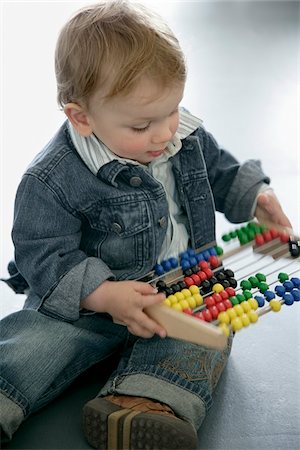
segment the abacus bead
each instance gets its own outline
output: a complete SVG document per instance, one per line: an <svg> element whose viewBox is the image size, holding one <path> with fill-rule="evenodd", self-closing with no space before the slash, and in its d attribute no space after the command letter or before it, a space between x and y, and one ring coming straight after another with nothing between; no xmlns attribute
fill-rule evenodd
<svg viewBox="0 0 300 450"><path fill-rule="evenodd" d="M211 285L209 281L208 280L204 280L201 284L201 287L202 291L206 293L210 291L211 289Z"/></svg>
<svg viewBox="0 0 300 450"><path fill-rule="evenodd" d="M205 298L204 302L208 308L209 307L215 306L216 303L213 297L212 296L208 296L210 297Z"/></svg>
<svg viewBox="0 0 300 450"><path fill-rule="evenodd" d="M207 274L206 276L205 272L201 271L198 271L197 274L199 277L201 281L202 282L207 279Z"/></svg>
<svg viewBox="0 0 300 450"><path fill-rule="evenodd" d="M217 303L222 302L222 298L220 294L218 293L214 293L212 296L212 297L215 301Z"/></svg>
<svg viewBox="0 0 300 450"><path fill-rule="evenodd" d="M180 286L176 283L174 284L173 284L169 287L172 289L173 293L181 291Z"/></svg>
<svg viewBox="0 0 300 450"><path fill-rule="evenodd" d="M210 247L208 250L211 256L217 256L217 253L215 248L214 247Z"/></svg>
<svg viewBox="0 0 300 450"><path fill-rule="evenodd" d="M192 280L193 278L194 284L196 284L198 287L201 283L201 280L199 276L195 274L194 274L192 275L191 276Z"/></svg>
<svg viewBox="0 0 300 450"><path fill-rule="evenodd" d="M224 299L222 303L223 303L226 309L226 310L233 307L232 306L232 305L229 299Z"/></svg>
<svg viewBox="0 0 300 450"><path fill-rule="evenodd" d="M218 316L218 321L221 323L229 324L230 322L230 318L228 314L226 313L228 312L220 312Z"/></svg>
<svg viewBox="0 0 300 450"><path fill-rule="evenodd" d="M224 290L224 288L220 283L216 283L212 288L213 291L217 293L219 293Z"/></svg>
<svg viewBox="0 0 300 450"><path fill-rule="evenodd" d="M232 308L231 308L226 311L230 319L231 320L237 317L237 315L236 311Z"/></svg>
<svg viewBox="0 0 300 450"><path fill-rule="evenodd" d="M159 288L165 288L166 286L166 285L165 281L162 280L158 280L156 284L156 287Z"/></svg>
<svg viewBox="0 0 300 450"><path fill-rule="evenodd" d="M235 278L231 277L229 277L228 280L230 287L234 287L233 288L237 287L237 282Z"/></svg>
<svg viewBox="0 0 300 450"><path fill-rule="evenodd" d="M276 293L279 297L283 297L284 293L285 295L286 290L284 286L282 285L278 285L275 287L275 291Z"/></svg>
<svg viewBox="0 0 300 450"><path fill-rule="evenodd" d="M249 277L248 281L250 282L253 288L257 287L259 283L259 280L256 278L258 277L252 276L250 277Z"/></svg>
<svg viewBox="0 0 300 450"><path fill-rule="evenodd" d="M181 252L180 255L179 255L181 259L188 259L189 257L189 255L187 251L183 252Z"/></svg>
<svg viewBox="0 0 300 450"><path fill-rule="evenodd" d="M250 298L248 301L248 302L251 307L251 309L256 310L258 307L259 306L257 300L253 298Z"/></svg>
<svg viewBox="0 0 300 450"><path fill-rule="evenodd" d="M173 309L177 310L178 312L182 312L182 308L179 302L172 304L171 308L172 306L172 310Z"/></svg>
<svg viewBox="0 0 300 450"><path fill-rule="evenodd" d="M170 295L167 297L167 301L168 299L171 305L178 302L178 299L174 296L176 295Z"/></svg>
<svg viewBox="0 0 300 450"><path fill-rule="evenodd" d="M271 227L270 231L272 238L273 239L277 238L279 235L279 233L276 229L272 228Z"/></svg>
<svg viewBox="0 0 300 450"><path fill-rule="evenodd" d="M221 323L219 326L219 327L221 330L225 335L225 336L229 337L230 333L230 329L227 325L226 323Z"/></svg>
<svg viewBox="0 0 300 450"><path fill-rule="evenodd" d="M252 294L250 290L244 290L243 293L244 297L248 300L248 299L252 298Z"/></svg>
<svg viewBox="0 0 300 450"><path fill-rule="evenodd" d="M201 306L203 303L203 298L201 294L197 293L193 295L194 300L195 298L196 304L197 306Z"/></svg>
<svg viewBox="0 0 300 450"><path fill-rule="evenodd" d="M243 324L241 318L239 317L234 318L231 322L231 324L233 331L238 331L243 328Z"/></svg>
<svg viewBox="0 0 300 450"><path fill-rule="evenodd" d="M224 252L222 247L220 246L215 246L215 249L218 256L222 255Z"/></svg>
<svg viewBox="0 0 300 450"><path fill-rule="evenodd" d="M272 240L272 236L269 230L267 230L262 233L264 238L265 242L268 242Z"/></svg>
<svg viewBox="0 0 300 450"><path fill-rule="evenodd" d="M251 290L252 288L252 286L249 280L242 280L240 283L240 287L244 290Z"/></svg>
<svg viewBox="0 0 300 450"><path fill-rule="evenodd" d="M288 234L285 232L280 232L279 235L280 239L282 243L288 243L289 239L290 239L289 234Z"/></svg>
<svg viewBox="0 0 300 450"><path fill-rule="evenodd" d="M180 299L179 303L181 306L182 310L189 309L189 304L187 300L185 299L181 300Z"/></svg>
<svg viewBox="0 0 300 450"><path fill-rule="evenodd" d="M254 297L257 302L259 307L263 307L265 303L265 301L264 297L257 295Z"/></svg>
<svg viewBox="0 0 300 450"><path fill-rule="evenodd" d="M298 289L294 289L289 293L293 296L295 302L296 301L300 301L300 290Z"/></svg>
<svg viewBox="0 0 300 450"><path fill-rule="evenodd" d="M166 260L163 260L161 264L165 271L167 272L171 270L172 268L170 261Z"/></svg>
<svg viewBox="0 0 300 450"><path fill-rule="evenodd" d="M185 270L190 268L190 264L188 260L186 259L185 259L181 261L181 264L182 270Z"/></svg>
<svg viewBox="0 0 300 450"><path fill-rule="evenodd" d="M202 310L203 317L205 321L210 322L212 321L212 315L210 311L208 310L204 310L203 312Z"/></svg>
<svg viewBox="0 0 300 450"><path fill-rule="evenodd" d="M173 257L172 256L169 260L172 267L173 268L179 267L178 266L178 262L177 258Z"/></svg>
<svg viewBox="0 0 300 450"><path fill-rule="evenodd" d="M164 291L167 296L173 294L174 292L171 287L166 287L164 290Z"/></svg>
<svg viewBox="0 0 300 450"><path fill-rule="evenodd" d="M183 281L179 281L178 284L181 290L185 289L187 287L186 283L182 280Z"/></svg>
<svg viewBox="0 0 300 450"><path fill-rule="evenodd" d="M221 239L225 242L228 242L232 239L231 238L230 234L226 234L222 235Z"/></svg>
<svg viewBox="0 0 300 450"><path fill-rule="evenodd" d="M229 281L225 279L226 280L221 281L223 282L221 283L224 289L228 287L230 287L230 282Z"/></svg>
<svg viewBox="0 0 300 450"><path fill-rule="evenodd" d="M211 287L216 284L218 283L218 281L216 277L214 276L210 278L209 279L209 280ZM223 285L222 282L221 284Z"/></svg>
<svg viewBox="0 0 300 450"><path fill-rule="evenodd" d="M283 284L283 285L286 290L287 291L289 292L290 291L294 288L294 284L290 281L285 281Z"/></svg>
<svg viewBox="0 0 300 450"><path fill-rule="evenodd" d="M190 277L185 277L184 280L185 284L186 282L187 287L189 287L195 284L194 283L194 282L192 278Z"/></svg>
<svg viewBox="0 0 300 450"><path fill-rule="evenodd" d="M165 272L163 266L160 264L156 264L154 267L155 274L159 276L164 274Z"/></svg>
<svg viewBox="0 0 300 450"><path fill-rule="evenodd" d="M192 317L193 313L193 312L191 308L186 308L188 309L184 309L183 312L184 313L188 315L191 315Z"/></svg>
<svg viewBox="0 0 300 450"><path fill-rule="evenodd" d="M230 269L226 269L224 272L227 277L229 278L234 277L234 272Z"/></svg>
<svg viewBox="0 0 300 450"><path fill-rule="evenodd" d="M216 256L212 256L209 258L209 262L212 268L216 268L220 265L220 261L218 257Z"/></svg>
<svg viewBox="0 0 300 450"><path fill-rule="evenodd" d="M265 298L268 302L269 301L275 298L275 293L273 291L267 290L264 293Z"/></svg>
<svg viewBox="0 0 300 450"><path fill-rule="evenodd" d="M171 306L171 302L170 302L169 298L166 298L163 302L166 306L170 307Z"/></svg>
<svg viewBox="0 0 300 450"><path fill-rule="evenodd" d="M245 312L241 317L242 322L244 327L246 327L250 325L250 320L247 314Z"/></svg>
<svg viewBox="0 0 300 450"><path fill-rule="evenodd" d="M241 304L241 305L245 313L249 312L251 309L251 305L246 301Z"/></svg>
<svg viewBox="0 0 300 450"><path fill-rule="evenodd" d="M294 302L294 298L292 294L290 293L286 293L285 295L284 293L283 299L285 304L289 306L293 304Z"/></svg>
<svg viewBox="0 0 300 450"><path fill-rule="evenodd" d="M229 298L230 303L231 301L232 306L238 305L239 303L239 302L236 296L232 296L230 297Z"/></svg>
<svg viewBox="0 0 300 450"><path fill-rule="evenodd" d="M204 259L208 261L210 256L211 256L209 252L210 251L204 251L203 253Z"/></svg>
<svg viewBox="0 0 300 450"><path fill-rule="evenodd" d="M205 320L203 316L203 312L201 311L202 312L198 312L194 314L195 319L196 318L204 321Z"/></svg>
<svg viewBox="0 0 300 450"><path fill-rule="evenodd" d="M197 265L198 262L195 256L191 257L189 261L191 266L193 266Z"/></svg>
<svg viewBox="0 0 300 450"><path fill-rule="evenodd" d="M233 287L229 287L225 289L225 290L228 295L228 297L235 296L235 289L231 288Z"/></svg>
<svg viewBox="0 0 300 450"><path fill-rule="evenodd" d="M205 268L207 269L203 269L204 273L206 274L208 279L212 278L213 276L213 271L209 268Z"/></svg>
<svg viewBox="0 0 300 450"><path fill-rule="evenodd" d="M253 310L252 310L247 313L247 314L249 318L251 323L254 323L258 321L258 314Z"/></svg>
<svg viewBox="0 0 300 450"><path fill-rule="evenodd" d="M240 233L239 240L240 244L243 245L248 243L249 241L249 239L246 233L242 233L241 235Z"/></svg>
<svg viewBox="0 0 300 450"><path fill-rule="evenodd" d="M279 312L281 309L281 304L278 300L272 299L274 300L271 300L269 304L271 308L274 312Z"/></svg>
<svg viewBox="0 0 300 450"><path fill-rule="evenodd" d="M278 280L282 283L287 280L289 279L289 277L287 273L281 272L278 275Z"/></svg>
<svg viewBox="0 0 300 450"><path fill-rule="evenodd" d="M181 292L178 292L174 293L174 295L177 299L179 301L184 300L184 296Z"/></svg>
<svg viewBox="0 0 300 450"><path fill-rule="evenodd" d="M188 303L190 308L194 309L195 307L196 309L197 304L195 298L192 296L191 296L187 298Z"/></svg>
<svg viewBox="0 0 300 450"><path fill-rule="evenodd" d="M219 312L223 312L227 310L225 309L227 309L223 303L224 302L219 302L221 303L217 303L216 306Z"/></svg>
<svg viewBox="0 0 300 450"><path fill-rule="evenodd" d="M260 282L264 282L266 281L266 277L265 275L261 273L258 273L255 275L256 277L259 281Z"/></svg>
<svg viewBox="0 0 300 450"><path fill-rule="evenodd" d="M217 307L215 306L211 306L209 309L210 312L212 316L213 320L216 320L219 314L219 311Z"/></svg>
<svg viewBox="0 0 300 450"><path fill-rule="evenodd" d="M192 294L190 290L186 288L184 289L182 289L181 292L184 296L186 298L190 297Z"/></svg>
<svg viewBox="0 0 300 450"><path fill-rule="evenodd" d="M239 303L241 303L245 301L246 299L244 295L242 294L236 294L236 298L237 298Z"/></svg>
<svg viewBox="0 0 300 450"><path fill-rule="evenodd" d="M207 261L203 260L199 262L198 261L198 266L203 270L209 268L209 265Z"/></svg>
<svg viewBox="0 0 300 450"><path fill-rule="evenodd" d="M257 246L262 246L265 242L263 236L261 234L257 234L255 237L255 241Z"/></svg>
<svg viewBox="0 0 300 450"><path fill-rule="evenodd" d="M199 294L199 287L195 285L193 285L189 287L189 289L192 294L192 295Z"/></svg>
<svg viewBox="0 0 300 450"><path fill-rule="evenodd" d="M236 312L238 316L241 316L244 312L242 307L240 306L242 305L235 305L233 308Z"/></svg>
<svg viewBox="0 0 300 450"><path fill-rule="evenodd" d="M300 278L296 277L292 277L291 280L296 288L300 288Z"/></svg>
<svg viewBox="0 0 300 450"><path fill-rule="evenodd" d="M217 293L221 296L221 298L224 300L229 298L229 296L226 290L223 291L219 292L221 293Z"/></svg>
<svg viewBox="0 0 300 450"><path fill-rule="evenodd" d="M221 282L226 279L227 279L227 278L224 272L222 271L221 271L217 273L216 276L217 280L220 282Z"/></svg>
<svg viewBox="0 0 300 450"><path fill-rule="evenodd" d="M265 291L268 290L269 287L267 283L263 282L260 282L258 286L258 287L260 291L260 292L264 294Z"/></svg>

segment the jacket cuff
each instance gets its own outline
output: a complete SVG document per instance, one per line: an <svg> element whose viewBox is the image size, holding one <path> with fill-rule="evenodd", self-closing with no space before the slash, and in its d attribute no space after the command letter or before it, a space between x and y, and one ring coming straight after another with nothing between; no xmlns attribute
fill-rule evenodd
<svg viewBox="0 0 300 450"><path fill-rule="evenodd" d="M46 295L40 308L41 312L49 316L70 322L75 321L79 319L80 301L86 297L98 287L102 283L108 279L114 280L115 276L110 270L100 259L93 257L89 257L78 264L69 271L59 282L50 294Z"/></svg>
<svg viewBox="0 0 300 450"><path fill-rule="evenodd" d="M262 170L260 160L248 160L242 165L240 167L228 194L225 204L225 215L228 220L233 223L239 223L248 221L253 219L252 211L256 200L257 195L262 185L270 183L270 178L266 176Z"/></svg>

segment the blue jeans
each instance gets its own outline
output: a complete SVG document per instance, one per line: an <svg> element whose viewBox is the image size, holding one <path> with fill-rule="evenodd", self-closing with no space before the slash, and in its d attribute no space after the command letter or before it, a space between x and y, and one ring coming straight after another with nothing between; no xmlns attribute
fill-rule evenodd
<svg viewBox="0 0 300 450"><path fill-rule="evenodd" d="M178 416L192 423L196 430L200 426L212 402L212 392L215 387L229 356L231 345L231 338L227 348L222 352L207 349L197 345L170 338L162 339L156 336L150 339L139 338L130 334L126 327L113 323L108 314L95 314L82 316L73 323L64 322L44 315L34 310L23 310L5 317L1 322L1 331L0 386L4 401L1 415L2 427L10 436L25 417L48 403L64 390L74 379L91 366L101 361L105 364L106 358L117 352L121 355L119 364L99 393L100 396L115 393L153 398L169 405Z"/></svg>

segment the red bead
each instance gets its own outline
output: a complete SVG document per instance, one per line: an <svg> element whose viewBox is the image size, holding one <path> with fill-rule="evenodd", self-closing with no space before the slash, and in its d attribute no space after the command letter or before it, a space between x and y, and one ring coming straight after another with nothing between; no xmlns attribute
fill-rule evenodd
<svg viewBox="0 0 300 450"><path fill-rule="evenodd" d="M185 277L184 280L185 284L186 282L187 287L189 287L195 284L194 283L194 282L192 278L190 277Z"/></svg>
<svg viewBox="0 0 300 450"><path fill-rule="evenodd" d="M212 278L213 276L214 275L212 270L208 268L203 270L205 274L206 274L208 279Z"/></svg>
<svg viewBox="0 0 300 450"><path fill-rule="evenodd" d="M271 231L270 232L273 239L277 238L279 235L279 234L278 230L277 230L273 228L269 230Z"/></svg>
<svg viewBox="0 0 300 450"><path fill-rule="evenodd" d="M214 293L212 296L216 303L218 303L222 301L223 300L220 294L218 293Z"/></svg>
<svg viewBox="0 0 300 450"><path fill-rule="evenodd" d="M183 314L184 313L188 315L193 315L193 312L191 308L187 308L183 310Z"/></svg>
<svg viewBox="0 0 300 450"><path fill-rule="evenodd" d="M216 308L217 306L218 311L221 312L225 311L227 308L225 307L223 302L219 302L221 303L217 303Z"/></svg>
<svg viewBox="0 0 300 450"><path fill-rule="evenodd" d="M209 261L211 268L217 268L220 264L220 259L216 256L211 256L209 259Z"/></svg>
<svg viewBox="0 0 300 450"><path fill-rule="evenodd" d="M289 240L289 235L285 232L280 232L279 237L280 235L280 239L282 243L287 243Z"/></svg>
<svg viewBox="0 0 300 450"><path fill-rule="evenodd" d="M203 312L198 312L194 314L195 319L196 318L204 321L205 320L203 316Z"/></svg>
<svg viewBox="0 0 300 450"><path fill-rule="evenodd" d="M262 234L265 241L266 242L268 242L272 240L272 236L269 230L265 230Z"/></svg>
<svg viewBox="0 0 300 450"><path fill-rule="evenodd" d="M212 317L212 315L210 311L209 310L206 310L202 311L202 314L205 321L210 322L213 320Z"/></svg>
<svg viewBox="0 0 300 450"><path fill-rule="evenodd" d="M197 273L197 274L199 277L201 281L201 282L207 279L207 275L204 273L206 272L200 271L198 272Z"/></svg>
<svg viewBox="0 0 300 450"><path fill-rule="evenodd" d="M201 280L199 276L196 274L192 274L191 277L193 280L195 285L196 284L198 287L201 283Z"/></svg>
<svg viewBox="0 0 300 450"><path fill-rule="evenodd" d="M198 265L201 269L202 270L207 269L205 268L209 268L209 265L207 261L200 261L198 264Z"/></svg>
<svg viewBox="0 0 300 450"><path fill-rule="evenodd" d="M232 304L229 299L225 299L223 302L224 307L225 305L226 310L230 308L232 308Z"/></svg>
<svg viewBox="0 0 300 450"><path fill-rule="evenodd" d="M219 293L219 294L223 300L225 300L229 298L229 294L225 291L227 290L224 290Z"/></svg>
<svg viewBox="0 0 300 450"><path fill-rule="evenodd" d="M258 247L259 246L260 246L264 244L265 242L264 238L261 234L257 234L255 237L255 241Z"/></svg>
<svg viewBox="0 0 300 450"><path fill-rule="evenodd" d="M215 306L216 303L213 297L211 296L207 297L206 297L204 301L204 302L208 308L209 307Z"/></svg>
<svg viewBox="0 0 300 450"><path fill-rule="evenodd" d="M229 287L225 288L226 293L227 291L228 297L230 297L235 296L236 292L235 291L232 287Z"/></svg>
<svg viewBox="0 0 300 450"><path fill-rule="evenodd" d="M209 308L209 312L211 313L213 320L216 320L219 314L219 311L217 307L215 306L213 306Z"/></svg>

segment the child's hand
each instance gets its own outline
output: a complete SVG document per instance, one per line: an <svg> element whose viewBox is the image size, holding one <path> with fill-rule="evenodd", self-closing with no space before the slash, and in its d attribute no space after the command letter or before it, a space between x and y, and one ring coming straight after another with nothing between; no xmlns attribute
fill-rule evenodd
<svg viewBox="0 0 300 450"><path fill-rule="evenodd" d="M132 334L145 338L149 338L156 334L162 337L166 337L166 333L165 329L147 315L143 310L147 307L162 302L165 298L165 294L159 293L149 284L144 282L132 281L105 281L93 292L85 299L81 303L82 307L98 312L106 312L110 314L114 320L124 323Z"/></svg>
<svg viewBox="0 0 300 450"><path fill-rule="evenodd" d="M257 200L257 206L255 211L255 215L259 222L268 225L268 223L273 223L274 225L278 225L284 227L292 228L290 221L284 213L280 204L272 189L268 189L258 195Z"/></svg>

